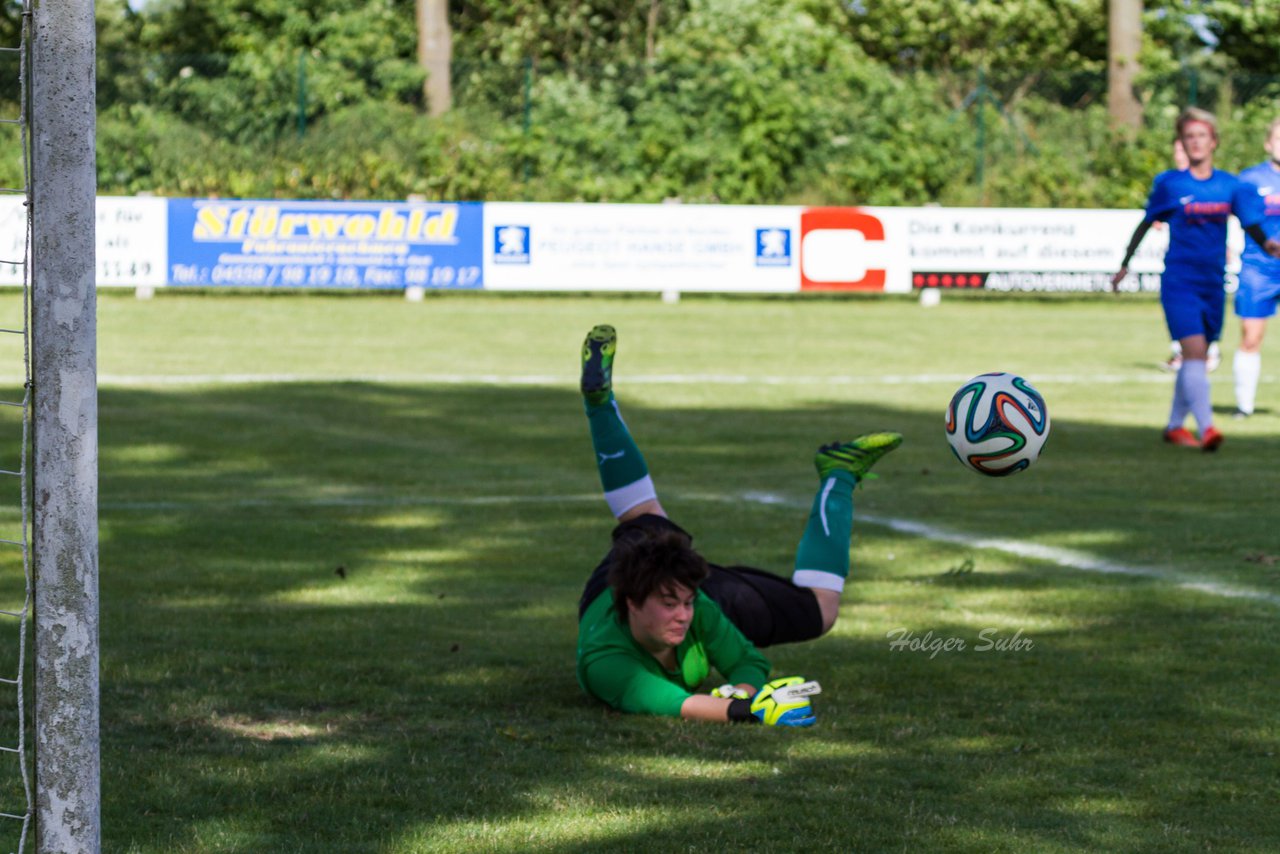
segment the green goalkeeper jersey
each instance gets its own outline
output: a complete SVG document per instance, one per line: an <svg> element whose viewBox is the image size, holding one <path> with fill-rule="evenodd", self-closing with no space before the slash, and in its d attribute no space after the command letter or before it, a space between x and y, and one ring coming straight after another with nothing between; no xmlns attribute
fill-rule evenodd
<svg viewBox="0 0 1280 854"><path fill-rule="evenodd" d="M686 637L675 650L680 669L671 672L635 640L628 625L618 619L613 603L612 590L606 588L585 610L579 624L577 651L577 675L580 685L588 693L618 710L631 713L679 716L682 703L708 678L713 667L728 683L761 686L767 679L771 665L707 595L698 590L694 603L694 615Z"/></svg>

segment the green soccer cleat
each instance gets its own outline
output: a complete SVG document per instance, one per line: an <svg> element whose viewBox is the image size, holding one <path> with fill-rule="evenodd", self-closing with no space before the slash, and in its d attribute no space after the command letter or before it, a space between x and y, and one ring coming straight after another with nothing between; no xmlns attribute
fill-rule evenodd
<svg viewBox="0 0 1280 854"><path fill-rule="evenodd" d="M880 432L863 435L849 442L828 444L821 447L815 456L815 466L822 480L825 480L836 471L846 471L859 480L867 477L870 470L880 458L896 448L902 443L902 435L895 432Z"/></svg>
<svg viewBox="0 0 1280 854"><path fill-rule="evenodd" d="M612 387L612 367L617 345L616 330L611 326L602 324L594 327L587 335L583 345L580 389L587 403L598 406L607 402L610 398Z"/></svg>

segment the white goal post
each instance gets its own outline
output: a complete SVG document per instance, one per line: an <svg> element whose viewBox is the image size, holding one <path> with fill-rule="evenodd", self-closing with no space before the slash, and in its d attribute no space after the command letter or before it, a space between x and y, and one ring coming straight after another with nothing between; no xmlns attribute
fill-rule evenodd
<svg viewBox="0 0 1280 854"><path fill-rule="evenodd" d="M34 581L36 846L40 854L94 852L101 850L97 483L98 459L95 256L95 21L93 0L41 0L30 4L30 126L31 300L32 556Z"/></svg>

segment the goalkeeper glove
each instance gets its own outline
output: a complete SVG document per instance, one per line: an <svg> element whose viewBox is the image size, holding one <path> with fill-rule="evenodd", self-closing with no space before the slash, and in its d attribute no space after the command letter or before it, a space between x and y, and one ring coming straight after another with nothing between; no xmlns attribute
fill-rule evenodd
<svg viewBox="0 0 1280 854"><path fill-rule="evenodd" d="M821 686L815 681L805 681L802 677L795 676L776 679L769 682L751 700L750 711L760 721L771 726L812 726L816 721L816 717L808 697L821 692Z"/></svg>

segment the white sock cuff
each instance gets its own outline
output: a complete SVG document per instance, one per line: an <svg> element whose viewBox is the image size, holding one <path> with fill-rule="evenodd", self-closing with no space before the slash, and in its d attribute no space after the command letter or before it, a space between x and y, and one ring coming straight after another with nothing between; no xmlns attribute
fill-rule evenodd
<svg viewBox="0 0 1280 854"><path fill-rule="evenodd" d="M1237 350L1234 356L1233 371L1234 389L1238 411L1248 414L1252 414L1255 407L1257 390L1261 374L1261 352L1248 352Z"/></svg>
<svg viewBox="0 0 1280 854"><path fill-rule="evenodd" d="M1256 367L1261 365L1261 352L1248 352L1241 350L1237 350L1234 356L1234 364L1237 368L1242 367Z"/></svg>
<svg viewBox="0 0 1280 854"><path fill-rule="evenodd" d="M625 486L605 493L604 497L611 511L616 518L620 518L625 512L646 501L657 499L656 492L651 476L647 475L641 479Z"/></svg>
<svg viewBox="0 0 1280 854"><path fill-rule="evenodd" d="M801 587L823 589L842 592L845 586L846 578L833 573L820 570L796 569L792 577L793 583Z"/></svg>

